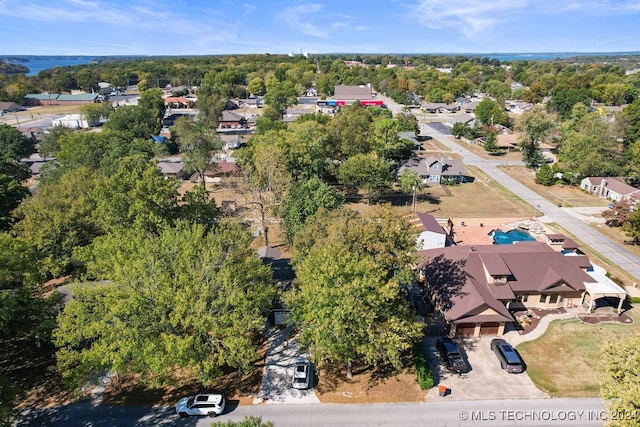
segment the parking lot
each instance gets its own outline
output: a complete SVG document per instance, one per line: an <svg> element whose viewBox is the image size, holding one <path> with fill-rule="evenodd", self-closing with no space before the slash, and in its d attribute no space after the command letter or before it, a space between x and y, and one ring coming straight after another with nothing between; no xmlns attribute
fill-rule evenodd
<svg viewBox="0 0 640 427"><path fill-rule="evenodd" d="M444 385L451 391L445 396L441 398L437 386L426 395L426 401L452 400L505 399L548 398L548 394L537 389L530 379L527 373L515 374L509 374L501 369L499 361L490 348L490 343L492 336L477 338L458 338L454 340L466 357L471 369L468 373L459 375L448 372L435 347L436 337L427 337L423 340L434 374L436 385Z"/></svg>

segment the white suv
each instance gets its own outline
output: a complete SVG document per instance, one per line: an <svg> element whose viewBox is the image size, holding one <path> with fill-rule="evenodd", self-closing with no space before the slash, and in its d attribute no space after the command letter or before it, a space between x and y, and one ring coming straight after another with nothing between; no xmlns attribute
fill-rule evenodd
<svg viewBox="0 0 640 427"><path fill-rule="evenodd" d="M176 413L182 418L193 415L197 415L202 416L206 415L214 417L223 413L225 406L225 398L220 394L199 394L195 396L182 398L176 406Z"/></svg>

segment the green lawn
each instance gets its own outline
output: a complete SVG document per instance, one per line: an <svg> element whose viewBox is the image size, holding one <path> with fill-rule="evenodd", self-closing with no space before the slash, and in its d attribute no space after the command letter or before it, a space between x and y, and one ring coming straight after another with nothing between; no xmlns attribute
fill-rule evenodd
<svg viewBox="0 0 640 427"><path fill-rule="evenodd" d="M634 324L626 325L611 323L603 323L595 325L588 325L576 319L572 319L552 322L544 335L536 340L523 343L517 347L527 365L527 372L534 383L542 390L546 391L553 397L597 397L599 393L600 382L604 379L605 373L601 363L602 347L608 340L616 340L630 334L640 332L640 308L633 308L625 313L634 319Z"/></svg>

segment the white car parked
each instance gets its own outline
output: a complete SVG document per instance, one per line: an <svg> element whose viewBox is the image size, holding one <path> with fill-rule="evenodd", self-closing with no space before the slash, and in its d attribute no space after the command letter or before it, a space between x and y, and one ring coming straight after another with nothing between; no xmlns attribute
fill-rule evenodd
<svg viewBox="0 0 640 427"><path fill-rule="evenodd" d="M176 413L182 418L193 415L214 417L221 414L224 410L225 406L225 398L220 394L199 394L195 396L182 398L176 406Z"/></svg>
<svg viewBox="0 0 640 427"><path fill-rule="evenodd" d="M307 359L303 358L296 358L294 365L292 385L293 388L305 390L308 389L312 382L312 374L311 363Z"/></svg>

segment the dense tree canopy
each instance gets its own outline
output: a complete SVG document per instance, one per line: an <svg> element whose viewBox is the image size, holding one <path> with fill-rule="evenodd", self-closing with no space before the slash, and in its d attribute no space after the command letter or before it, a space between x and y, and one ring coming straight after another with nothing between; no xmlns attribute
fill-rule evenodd
<svg viewBox="0 0 640 427"><path fill-rule="evenodd" d="M297 278L293 289L286 297L287 305L292 308L292 320L301 327L300 341L308 348L314 359L321 364L328 360L347 364L347 376L351 375L351 362L361 357L368 363L387 362L399 367L401 353L411 348L412 342L421 335L420 326L414 320L398 281L409 278L408 266L415 250L415 242L409 231L409 223L387 211L377 211L367 217L345 210L323 211L298 235L304 237L296 240L294 262Z"/></svg>
<svg viewBox="0 0 640 427"><path fill-rule="evenodd" d="M601 397L605 399L607 408L612 415L606 425L614 427L634 427L638 425L637 415L640 411L640 405L637 398L640 394L640 354L637 350L640 346L640 335L636 333L621 340L606 343L603 352L603 361L607 377L601 388Z"/></svg>
<svg viewBox="0 0 640 427"><path fill-rule="evenodd" d="M249 247L251 236L237 224L221 224L208 232L204 226L181 223L175 228L164 228L159 235L148 234L140 229L101 237L84 253L88 276L107 281L79 284L72 288L73 299L67 303L58 320L59 325L55 332L55 343L59 347L58 361L61 372L75 383L107 370L129 373L140 373L144 381L156 384L165 384L171 381L173 371L179 369L189 377L208 382L217 377L225 366L246 369L256 353L254 334L263 327L265 313L275 295L270 283L271 273Z"/></svg>

